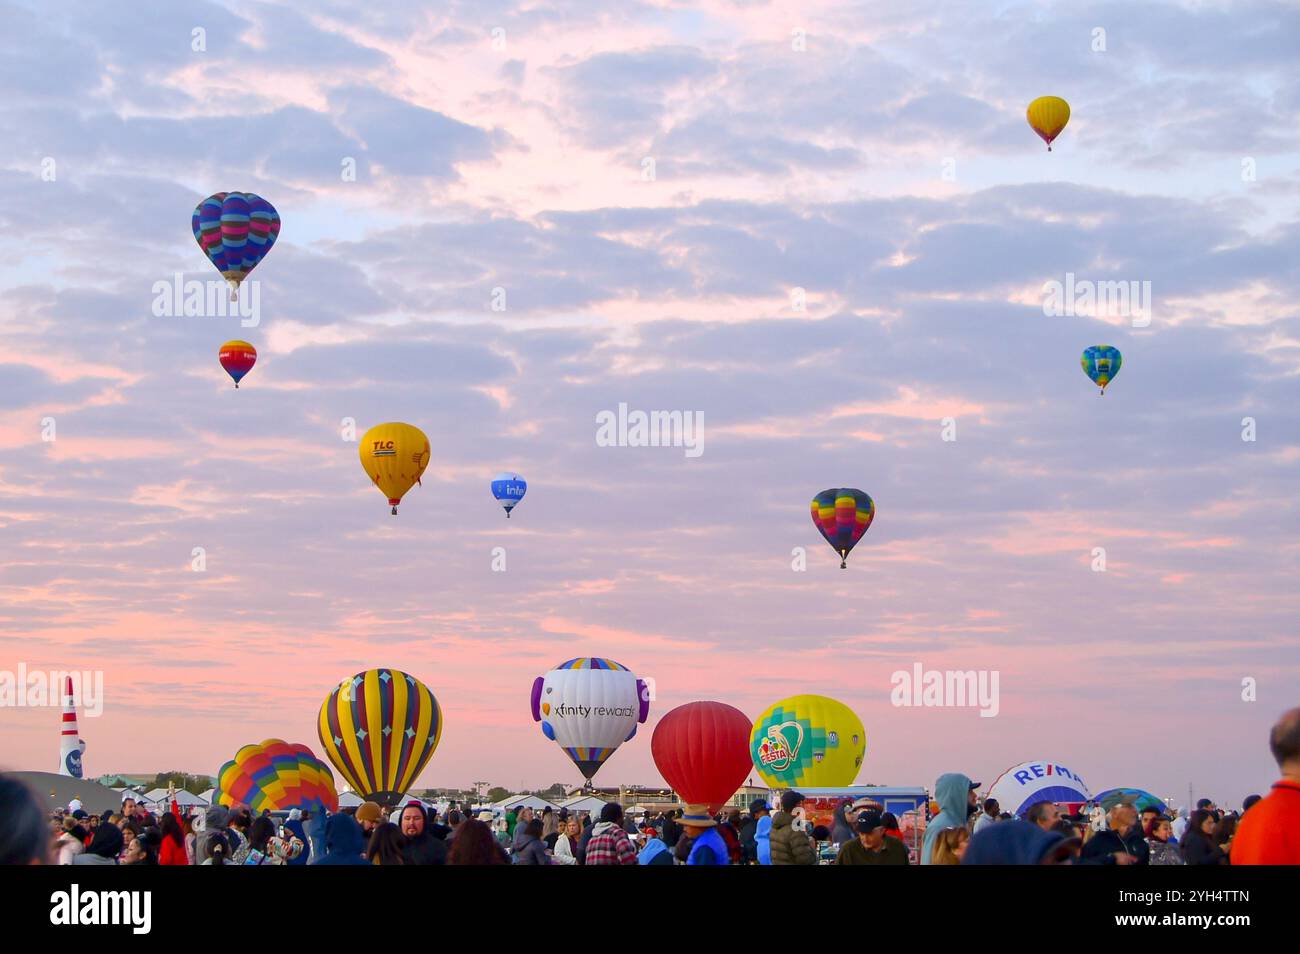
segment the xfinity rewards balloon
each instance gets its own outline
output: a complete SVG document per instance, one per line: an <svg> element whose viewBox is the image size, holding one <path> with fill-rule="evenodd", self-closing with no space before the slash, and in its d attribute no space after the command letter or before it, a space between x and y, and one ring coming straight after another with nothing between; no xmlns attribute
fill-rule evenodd
<svg viewBox="0 0 1300 954"><path fill-rule="evenodd" d="M708 804L710 812L717 812L742 786L753 767L749 752L750 719L738 709L720 702L700 701L677 707L664 716L655 728L651 741L653 759L661 774L685 804Z"/></svg>
<svg viewBox="0 0 1300 954"><path fill-rule="evenodd" d="M648 691L644 682L619 663L606 658L584 657L566 661L535 680L531 692L532 719L541 723L543 734L560 746L589 782L620 744L632 738L639 724L647 720L649 709Z"/></svg>
<svg viewBox="0 0 1300 954"><path fill-rule="evenodd" d="M359 443L359 455L362 466L372 481L385 495L395 516L402 497L417 483L432 458L428 439L420 429L406 423L390 422L370 428Z"/></svg>
<svg viewBox="0 0 1300 954"><path fill-rule="evenodd" d="M243 746L218 772L213 804L227 806L245 806L258 815L264 810L283 811L294 809L325 809L331 812L338 812L338 800L332 773L305 745L270 738L259 744Z"/></svg>
<svg viewBox="0 0 1300 954"><path fill-rule="evenodd" d="M865 730L859 718L844 704L824 696L800 695L777 702L763 713L753 725L750 738L750 752L753 763L771 788L800 788L844 787L853 784L865 755Z"/></svg>
<svg viewBox="0 0 1300 954"><path fill-rule="evenodd" d="M1044 761L1032 761L1018 764L1008 769L992 784L988 796L997 800L1002 810L1018 816L1024 816L1035 803L1047 801L1066 806L1071 812L1093 798L1083 780L1074 772L1059 763Z"/></svg>
<svg viewBox="0 0 1300 954"><path fill-rule="evenodd" d="M231 286L231 299L235 298L239 285L273 247L280 230L280 218L274 207L266 200L252 193L219 192L202 201L192 213L192 232L202 251Z"/></svg>

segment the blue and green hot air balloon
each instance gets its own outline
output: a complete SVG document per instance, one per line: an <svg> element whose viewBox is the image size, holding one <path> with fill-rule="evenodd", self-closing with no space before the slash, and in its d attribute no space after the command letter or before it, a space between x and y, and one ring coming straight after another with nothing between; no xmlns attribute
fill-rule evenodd
<svg viewBox="0 0 1300 954"><path fill-rule="evenodd" d="M1084 371L1093 382L1099 385L1103 396L1105 388L1118 373L1122 363L1122 356L1117 348L1107 345L1097 345L1085 349L1081 358L1081 364Z"/></svg>
<svg viewBox="0 0 1300 954"><path fill-rule="evenodd" d="M508 519L512 510L524 497L527 487L526 481L521 475L509 472L503 472L494 477L491 484L491 489L494 496L501 504L505 510Z"/></svg>

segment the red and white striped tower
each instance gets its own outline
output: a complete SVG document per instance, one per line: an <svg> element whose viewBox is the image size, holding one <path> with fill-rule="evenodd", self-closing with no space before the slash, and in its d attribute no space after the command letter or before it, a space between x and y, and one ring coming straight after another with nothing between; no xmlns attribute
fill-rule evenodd
<svg viewBox="0 0 1300 954"><path fill-rule="evenodd" d="M82 755L86 747L79 735L72 681L69 675L65 680L65 688L62 701L62 721L59 774L79 778L83 778Z"/></svg>

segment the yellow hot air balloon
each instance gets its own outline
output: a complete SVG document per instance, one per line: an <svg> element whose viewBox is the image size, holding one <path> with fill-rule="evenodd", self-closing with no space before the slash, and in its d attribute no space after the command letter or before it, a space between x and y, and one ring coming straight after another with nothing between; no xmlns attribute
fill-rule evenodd
<svg viewBox="0 0 1300 954"><path fill-rule="evenodd" d="M1027 108L1027 120L1036 133L1048 144L1048 151L1051 151L1051 144L1066 126L1070 117L1070 106L1065 100L1054 96L1037 97Z"/></svg>
<svg viewBox="0 0 1300 954"><path fill-rule="evenodd" d="M817 695L799 695L777 702L762 713L753 725L750 742L751 757L760 774L771 788L824 787L844 787L852 784L864 759L866 745L865 730L861 721L851 709L834 699Z"/></svg>
<svg viewBox="0 0 1300 954"><path fill-rule="evenodd" d="M429 440L422 431L410 424L391 422L374 426L365 433L359 445L359 456L363 468L374 483L386 496L394 514L403 496L420 478L430 461L431 454Z"/></svg>

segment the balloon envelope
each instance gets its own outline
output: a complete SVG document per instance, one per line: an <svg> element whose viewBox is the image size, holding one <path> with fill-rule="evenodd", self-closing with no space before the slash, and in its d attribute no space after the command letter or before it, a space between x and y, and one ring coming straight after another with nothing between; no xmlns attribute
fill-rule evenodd
<svg viewBox="0 0 1300 954"><path fill-rule="evenodd" d="M245 806L256 814L264 810L323 809L338 812L338 798L332 773L305 745L270 738L260 744L243 746L231 761L224 764L218 772L213 803L226 806Z"/></svg>
<svg viewBox="0 0 1300 954"><path fill-rule="evenodd" d="M227 281L238 286L266 255L274 245L280 230L280 216L268 201L253 193L219 192L203 200L192 213L192 232L202 251Z"/></svg>
<svg viewBox="0 0 1300 954"><path fill-rule="evenodd" d="M1046 142L1050 152L1052 142L1066 126L1070 117L1070 107L1065 100L1055 96L1043 96L1032 101L1027 110L1027 120L1036 133Z"/></svg>
<svg viewBox="0 0 1300 954"><path fill-rule="evenodd" d="M494 496L501 504L509 517L511 511L523 498L526 492L527 486L525 479L520 475L509 472L503 472L494 477L491 484L491 489Z"/></svg>
<svg viewBox="0 0 1300 954"><path fill-rule="evenodd" d="M405 672L387 668L366 670L336 686L323 703L318 716L318 734L327 757L352 788L364 798L392 806L411 787L439 745L444 720L437 700L423 683Z"/></svg>
<svg viewBox="0 0 1300 954"><path fill-rule="evenodd" d="M1006 770L991 786L988 796L997 800L1002 811L1022 816L1036 803L1044 801L1067 805L1072 808L1094 799L1085 783L1076 773L1059 763L1044 761L1022 762Z"/></svg>
<svg viewBox="0 0 1300 954"><path fill-rule="evenodd" d="M241 380L253 367L256 361L257 355L255 348L246 341L236 339L228 341L222 345L219 351L219 361L223 368L234 381L236 389Z"/></svg>
<svg viewBox="0 0 1300 954"><path fill-rule="evenodd" d="M750 720L740 710L721 702L699 701L677 707L665 715L655 728L651 741L652 756L659 771L684 803L691 804L708 804L710 812L717 812L742 786L753 767L749 751Z"/></svg>
<svg viewBox="0 0 1300 954"><path fill-rule="evenodd" d="M771 788L825 787L842 787L850 785L856 777L865 755L865 730L860 719L845 705L833 699L817 695L799 695L782 700L769 707L753 724L750 737L750 752L753 763Z"/></svg>
<svg viewBox="0 0 1300 954"><path fill-rule="evenodd" d="M645 683L624 666L610 659L595 657L580 657L563 663L534 680L531 695L532 719L541 723L543 734L559 745L589 781L620 745L635 734L638 724L646 722L649 710L648 692Z"/></svg>
<svg viewBox="0 0 1300 954"><path fill-rule="evenodd" d="M362 466L372 481L386 496L394 514L401 499L410 488L417 483L430 462L431 454L428 438L420 429L405 423L391 422L374 426L367 431L360 442L358 451Z"/></svg>
<svg viewBox="0 0 1300 954"><path fill-rule="evenodd" d="M1140 812L1148 808L1154 808L1166 813L1170 808L1164 800L1144 790L1133 788L1113 788L1099 793L1093 798L1097 803L1107 808L1107 802L1116 797L1127 797L1133 800L1136 808Z"/></svg>
<svg viewBox="0 0 1300 954"><path fill-rule="evenodd" d="M1122 355L1117 348L1107 345L1096 345L1085 349L1081 357L1081 363L1084 373L1100 387L1103 393L1105 388L1119 372L1122 362Z"/></svg>
<svg viewBox="0 0 1300 954"><path fill-rule="evenodd" d="M859 490L848 488L832 488L818 494L812 499L811 514L814 523L824 538L841 557L841 568L845 568L848 554L869 528L875 516L875 506L870 496Z"/></svg>

